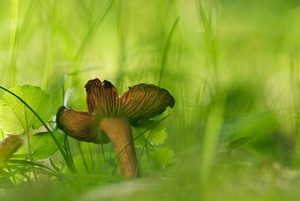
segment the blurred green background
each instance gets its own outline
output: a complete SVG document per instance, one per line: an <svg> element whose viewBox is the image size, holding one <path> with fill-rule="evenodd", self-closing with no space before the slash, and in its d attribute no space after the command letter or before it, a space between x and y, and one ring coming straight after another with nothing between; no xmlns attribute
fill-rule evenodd
<svg viewBox="0 0 300 201"><path fill-rule="evenodd" d="M77 185L81 178L67 188L52 183L45 178L42 186L38 183L19 187L15 190L21 194L3 193L7 198L16 199L26 191L25 200L49 200L57 198L68 200L238 200L295 200L299 197L298 188L300 184L299 131L299 93L300 3L296 0L250 0L150 0L84 0L42 0L1 0L0 6L0 85L8 88L18 85L30 84L40 86L51 95L54 111L63 104L63 89L72 89L67 104L77 109L85 109L85 94L83 86L90 79L96 78L110 80L122 94L128 87L142 82L155 84L167 89L176 99L175 111L162 123L166 125L168 136L165 144L174 151L174 160L162 173L131 182L126 181L110 182L90 186L85 184Z"/></svg>

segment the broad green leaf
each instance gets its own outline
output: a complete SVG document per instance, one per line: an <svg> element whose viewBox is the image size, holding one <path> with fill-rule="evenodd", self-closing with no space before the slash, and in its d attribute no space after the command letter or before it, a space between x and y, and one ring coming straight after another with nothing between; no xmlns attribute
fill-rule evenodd
<svg viewBox="0 0 300 201"><path fill-rule="evenodd" d="M150 156L152 160L152 165L153 163L154 168L159 169L164 169L166 165L171 164L174 160L174 152L170 149L168 147L164 147L162 148L156 149L150 152Z"/></svg>
<svg viewBox="0 0 300 201"><path fill-rule="evenodd" d="M51 136L51 133L49 132L39 132L41 133L37 133L30 138L30 140L31 148L33 152L32 157L33 155L34 159L39 160L45 159L53 155L58 149L58 148L55 143ZM63 140L63 137L61 133L57 132L52 132L54 136L58 141L61 144Z"/></svg>
<svg viewBox="0 0 300 201"><path fill-rule="evenodd" d="M4 132L12 134L19 134L24 130L22 124L18 118L16 116L10 106L7 106L1 99L0 101L0 127Z"/></svg>
<svg viewBox="0 0 300 201"><path fill-rule="evenodd" d="M167 134L166 129L164 125L159 123L157 125L155 121L147 120L148 121L143 121L142 123L138 125L138 127L134 129L134 133L133 136L135 137L143 133L143 135L135 141L135 144L139 146L143 146L145 142L145 140L149 140L149 141L152 145L156 145L163 144L166 138L167 138Z"/></svg>
<svg viewBox="0 0 300 201"><path fill-rule="evenodd" d="M14 134L19 134L26 130L39 128L42 124L34 114L19 100L11 94L6 92L0 101L0 127L4 132ZM18 86L9 90L19 96L22 99L45 121L47 121L51 118L52 114L52 109L50 97L45 91L38 87L29 85L22 86Z"/></svg>
<svg viewBox="0 0 300 201"><path fill-rule="evenodd" d="M144 134L145 138L149 140L151 144L156 145L163 144L165 140L167 137L167 132L164 130L166 129L164 125L160 124L156 125L153 129L151 129Z"/></svg>

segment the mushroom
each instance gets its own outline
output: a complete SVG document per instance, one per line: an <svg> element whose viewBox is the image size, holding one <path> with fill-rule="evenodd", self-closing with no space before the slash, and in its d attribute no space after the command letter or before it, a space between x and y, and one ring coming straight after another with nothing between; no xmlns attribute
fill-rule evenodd
<svg viewBox="0 0 300 201"><path fill-rule="evenodd" d="M88 112L75 110L65 107L61 107L57 113L57 126L68 135L78 140L101 144L111 141L114 147L115 151L119 158L120 170L122 176L127 177L136 177L140 176L132 136L131 125L136 125L138 121L151 118L160 114L168 107L174 107L175 101L171 94L166 90L154 85L142 83L128 88L130 89L119 97L116 89L110 82L105 80L102 82L97 78L87 82L85 86L86 92L86 100Z"/></svg>

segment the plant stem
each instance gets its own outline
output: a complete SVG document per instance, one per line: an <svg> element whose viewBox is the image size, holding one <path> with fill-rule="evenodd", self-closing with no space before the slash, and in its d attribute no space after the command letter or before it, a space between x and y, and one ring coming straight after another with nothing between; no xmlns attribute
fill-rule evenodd
<svg viewBox="0 0 300 201"><path fill-rule="evenodd" d="M30 140L30 134L28 128L26 128L26 131L25 129L27 143L28 157L29 161L33 163L34 161L32 153L31 145ZM37 180L37 175L35 169L32 169L32 173L35 180L36 182Z"/></svg>
<svg viewBox="0 0 300 201"><path fill-rule="evenodd" d="M101 120L100 125L103 130L107 135L110 139L115 149L115 151L119 158L120 170L122 176L127 177L139 177L140 175L138 168L134 145L133 142L131 128L129 120L125 118L115 117L108 117Z"/></svg>

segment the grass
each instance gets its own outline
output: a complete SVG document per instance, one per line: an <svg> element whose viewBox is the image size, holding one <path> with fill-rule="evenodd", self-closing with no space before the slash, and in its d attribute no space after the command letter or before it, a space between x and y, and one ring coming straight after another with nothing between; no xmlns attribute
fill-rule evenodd
<svg viewBox="0 0 300 201"><path fill-rule="evenodd" d="M16 172L9 170L1 179L0 195L8 200L17 200L21 196L26 200L100 200L207 200L280 200L285 199L296 200L299 195L297 188L300 182L299 167L299 58L300 30L298 24L300 4L296 1L217 1L191 0L159 1L122 1L116 0L90 1L54 1L13 0L1 2L0 23L0 85L8 88L18 85L30 84L40 86L51 96L54 112L64 103L63 91L70 93L66 103L76 109L85 110L85 95L83 87L87 80L97 77L111 81L121 93L127 90L128 86L143 82L155 84L167 89L176 99L175 108L162 115L172 114L161 122L166 128L168 137L162 147L167 147L174 152L174 160L162 168L158 166L160 160L149 160L149 153L138 148L138 154L144 153L141 158L143 179L127 180L117 176L115 156L110 145L102 146L78 142L72 139L65 141L66 154L73 162L78 173L72 174L67 171L66 164L58 152L49 160L23 163L11 161L11 169L18 167ZM32 180L33 169L38 179ZM13 185L8 179L13 179Z"/></svg>

